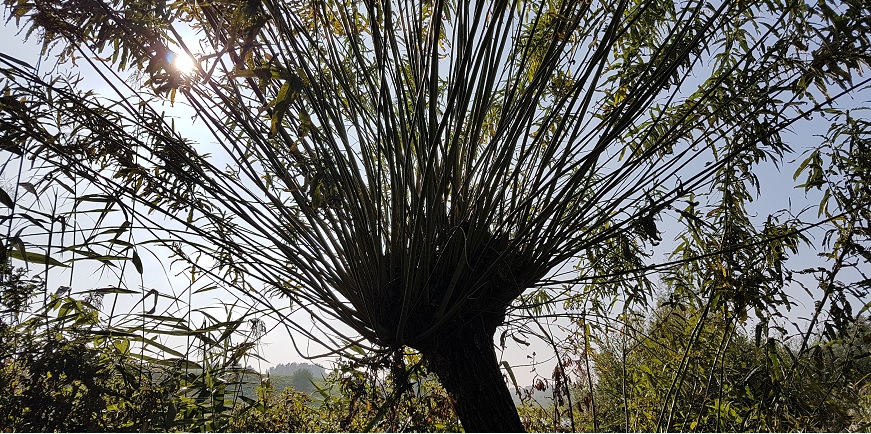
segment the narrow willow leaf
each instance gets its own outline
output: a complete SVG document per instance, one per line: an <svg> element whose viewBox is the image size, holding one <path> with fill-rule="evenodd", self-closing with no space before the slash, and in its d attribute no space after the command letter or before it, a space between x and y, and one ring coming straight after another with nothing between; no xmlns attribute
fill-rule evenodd
<svg viewBox="0 0 871 434"><path fill-rule="evenodd" d="M0 189L0 202L4 205L9 208L14 208L14 202L10 196L1 188Z"/></svg>
<svg viewBox="0 0 871 434"><path fill-rule="evenodd" d="M144 271L142 262L140 256L139 256L137 251L134 250L133 254L131 259L137 272L142 275Z"/></svg>
<svg viewBox="0 0 871 434"><path fill-rule="evenodd" d="M18 250L8 250L7 253L8 257L20 260L25 262L46 265L62 267L67 267L69 266L55 259L45 255L37 253L27 252L23 253Z"/></svg>
<svg viewBox="0 0 871 434"><path fill-rule="evenodd" d="M35 187L32 183L28 182L22 182L18 184L18 185L22 187L27 191L35 196L38 196L38 193Z"/></svg>
<svg viewBox="0 0 871 434"><path fill-rule="evenodd" d="M142 343L149 347L153 347L163 351L172 356L179 358L184 358L184 354L172 348L153 339L146 338L141 336L130 337L131 340L137 341Z"/></svg>
<svg viewBox="0 0 871 434"><path fill-rule="evenodd" d="M156 320L161 322L180 323L184 322L186 320L183 318L177 318L168 316L149 314L143 314L143 317L149 319Z"/></svg>
<svg viewBox="0 0 871 434"><path fill-rule="evenodd" d="M521 396L521 392L518 383L511 367L508 363L509 362L502 360L501 364L505 370L506 370L518 396Z"/></svg>

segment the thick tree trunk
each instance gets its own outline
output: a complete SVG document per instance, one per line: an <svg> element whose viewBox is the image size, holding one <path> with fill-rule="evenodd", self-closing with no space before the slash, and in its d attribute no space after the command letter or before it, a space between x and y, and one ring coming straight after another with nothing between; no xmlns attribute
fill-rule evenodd
<svg viewBox="0 0 871 434"><path fill-rule="evenodd" d="M452 400L453 406L466 432L522 432L524 429L508 388L500 370L493 342L495 326L489 326L480 318L464 325L453 334L440 336L436 342L432 342L421 350L428 363L431 370L436 373Z"/></svg>

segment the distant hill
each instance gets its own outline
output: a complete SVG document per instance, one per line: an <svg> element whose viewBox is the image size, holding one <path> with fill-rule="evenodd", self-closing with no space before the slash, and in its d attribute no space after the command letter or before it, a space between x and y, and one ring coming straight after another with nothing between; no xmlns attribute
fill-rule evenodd
<svg viewBox="0 0 871 434"><path fill-rule="evenodd" d="M294 375L301 370L308 370L311 376L315 378L322 378L326 372L325 368L317 364L301 363L292 362L287 364L279 364L274 367L267 369L266 373L271 376L274 375L286 375L290 376Z"/></svg>
<svg viewBox="0 0 871 434"><path fill-rule="evenodd" d="M267 379L276 392L282 392L288 387L300 392L311 394L318 391L314 384L322 387L324 383L323 379L326 374L326 369L319 365L304 363L290 363L288 364L280 364L272 368L267 369L266 373L260 374L247 374L243 376L242 383L240 390L243 396L253 399L257 397L256 388L261 385L261 381L265 382Z"/></svg>

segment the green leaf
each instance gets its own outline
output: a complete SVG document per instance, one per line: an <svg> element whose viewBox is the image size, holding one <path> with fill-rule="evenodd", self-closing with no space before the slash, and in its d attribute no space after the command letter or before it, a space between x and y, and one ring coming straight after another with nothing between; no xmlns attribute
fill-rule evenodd
<svg viewBox="0 0 871 434"><path fill-rule="evenodd" d="M145 345L149 347L153 347L163 351L168 354L175 357L184 359L185 355L178 351L153 339L148 338L140 336L135 337L130 337L131 340L140 342Z"/></svg>
<svg viewBox="0 0 871 434"><path fill-rule="evenodd" d="M9 208L13 208L14 206L14 202L10 196L1 188L0 189L0 203L1 203Z"/></svg>
<svg viewBox="0 0 871 434"><path fill-rule="evenodd" d="M140 335L136 333L122 331L112 330L102 330L96 329L98 330L89 330L88 333L95 336L118 337L136 338Z"/></svg>
<svg viewBox="0 0 871 434"><path fill-rule="evenodd" d="M328 390L325 388L320 387L319 385L314 382L310 377L308 381L313 385L316 390L325 400L330 398L329 397Z"/></svg>
<svg viewBox="0 0 871 434"><path fill-rule="evenodd" d="M181 323L186 320L183 318L177 318L169 316L149 314L143 314L143 318L155 320L160 322Z"/></svg>
<svg viewBox="0 0 871 434"><path fill-rule="evenodd" d="M116 341L112 343L114 347L119 353L123 354L127 354L130 348L130 341L126 339L121 339Z"/></svg>
<svg viewBox="0 0 871 434"><path fill-rule="evenodd" d="M177 367L183 369L188 369L202 370L203 366L196 362L188 360L184 358L169 358L164 360L166 365Z"/></svg>
<svg viewBox="0 0 871 434"><path fill-rule="evenodd" d="M32 183L28 182L22 182L18 184L18 185L25 189L27 191L35 196L38 196L38 193L35 187Z"/></svg>
<svg viewBox="0 0 871 434"><path fill-rule="evenodd" d="M290 82L285 82L280 89L275 100L269 104L275 108L271 119L271 131L274 135L279 125L291 102L289 99L291 87Z"/></svg>
<svg viewBox="0 0 871 434"><path fill-rule="evenodd" d="M144 271L143 266L141 259L136 251L134 250L133 254L131 259L133 263L135 268L139 274L143 274Z"/></svg>
<svg viewBox="0 0 871 434"><path fill-rule="evenodd" d="M508 361L502 361L501 364L505 369L507 371L510 378L512 382L519 397L520 396L521 396L520 388L519 387L515 376L512 369L508 363L506 362Z"/></svg>
<svg viewBox="0 0 871 434"><path fill-rule="evenodd" d="M823 192L823 196L820 202L818 212L818 218L824 214L828 215L828 203L831 196L831 190L827 189Z"/></svg>
<svg viewBox="0 0 871 434"><path fill-rule="evenodd" d="M8 257L9 257L30 263L63 267L68 267L68 265L48 256L42 254L29 252L24 252L17 250L8 250L7 253Z"/></svg>

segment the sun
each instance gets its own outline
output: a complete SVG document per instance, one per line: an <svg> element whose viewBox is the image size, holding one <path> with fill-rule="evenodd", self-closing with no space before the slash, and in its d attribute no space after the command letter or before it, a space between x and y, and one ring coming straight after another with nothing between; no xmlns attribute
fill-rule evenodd
<svg viewBox="0 0 871 434"><path fill-rule="evenodd" d="M169 52L167 55L167 61L179 72L186 75L189 75L195 72L197 68L197 62L190 56L185 53L181 53Z"/></svg>

